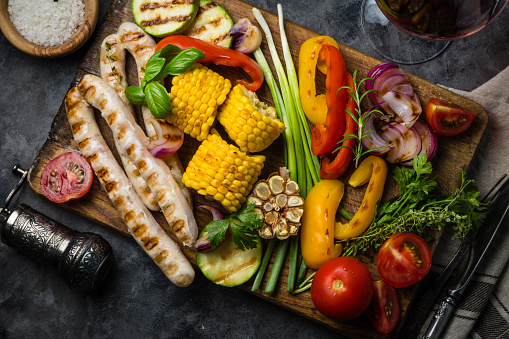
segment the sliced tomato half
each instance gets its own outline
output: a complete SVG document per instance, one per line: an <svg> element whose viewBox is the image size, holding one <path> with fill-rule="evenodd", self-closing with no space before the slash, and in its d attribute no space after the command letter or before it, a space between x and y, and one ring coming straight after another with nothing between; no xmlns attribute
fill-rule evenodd
<svg viewBox="0 0 509 339"><path fill-rule="evenodd" d="M88 162L81 156L72 152L68 152L58 156L46 164L41 175L41 187L44 194L48 199L56 203L60 203L79 198L86 194L89 190L92 184L93 178L93 172Z"/></svg>
<svg viewBox="0 0 509 339"><path fill-rule="evenodd" d="M395 288L382 280L373 281L374 293L370 305L366 311L366 316L374 328L381 333L386 334L390 332L395 328L399 318L400 310L399 300Z"/></svg>
<svg viewBox="0 0 509 339"><path fill-rule="evenodd" d="M399 233L389 238L382 246L379 251L377 261L377 269L382 279L386 282L395 287L405 287L414 284L424 277L428 272L431 266L431 253L429 247L425 241L417 235L410 233Z"/></svg>
<svg viewBox="0 0 509 339"><path fill-rule="evenodd" d="M456 135L463 132L470 127L475 117L474 113L462 107L451 102L435 98L432 98L428 100L426 111L426 117L429 123L435 132L442 135L449 136Z"/></svg>

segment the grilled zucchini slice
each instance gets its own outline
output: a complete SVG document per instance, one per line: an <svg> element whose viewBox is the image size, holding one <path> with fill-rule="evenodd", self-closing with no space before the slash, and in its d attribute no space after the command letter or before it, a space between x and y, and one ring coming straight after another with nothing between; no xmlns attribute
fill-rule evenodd
<svg viewBox="0 0 509 339"><path fill-rule="evenodd" d="M132 0L132 10L134 18L137 24L149 34L158 37L165 37L169 35L182 33L191 25L198 12L199 4L199 0L175 0L171 1L149 0Z"/></svg>
<svg viewBox="0 0 509 339"><path fill-rule="evenodd" d="M231 235L221 244L221 246L210 252L197 252L196 255L197 264L204 275L215 284L228 287L236 286L247 282L256 272L260 265L262 257L262 247L261 240L258 238L258 247L242 251L235 244ZM203 232L200 237L204 236Z"/></svg>
<svg viewBox="0 0 509 339"><path fill-rule="evenodd" d="M187 31L186 35L214 44L229 48L232 44L233 38L229 36L229 32L234 23L231 17L224 7L212 0L199 0L199 6L198 13L194 21Z"/></svg>

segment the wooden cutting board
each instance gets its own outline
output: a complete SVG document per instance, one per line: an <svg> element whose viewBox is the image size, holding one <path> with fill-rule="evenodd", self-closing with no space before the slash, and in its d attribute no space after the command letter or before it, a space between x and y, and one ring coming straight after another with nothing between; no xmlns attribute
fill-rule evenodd
<svg viewBox="0 0 509 339"><path fill-rule="evenodd" d="M482 139L488 120L485 110L479 105L444 89L415 76L408 74L409 79L424 107L429 98L436 97L452 101L476 113L477 117L470 128L459 136L451 137L439 137L439 147L437 155L433 161L434 173L444 193L451 194L461 183L461 171L468 168ZM271 295L255 292L261 297L349 336L355 338L378 338L390 337L394 334L382 335L372 329L364 317L345 322L333 321L323 316L314 308L309 291L296 295L286 293L286 284L288 268L287 262L283 269L275 292ZM40 174L46 163L59 154L78 149L71 132L62 103L53 122L48 138L31 167L29 181L31 189L41 195ZM114 229L125 235L130 236L125 226L95 177L92 189L85 197L61 205L104 226ZM134 21L129 0L113 1L107 13L94 41L80 66L70 87L75 86L83 74L90 73L99 75L99 57L101 41L108 35L115 32L121 23L127 21ZM359 70L359 78L365 77L369 69L380 61L341 44L340 49L345 59L348 71ZM290 22L286 22L286 31L295 65L298 65L298 53L301 45L305 40L319 34ZM283 145L279 139L263 153L267 158L261 178L266 177L283 165ZM238 0L220 0L221 4L227 9L235 21L246 16L255 24L256 22L252 14L252 5ZM355 214L364 194L364 188L353 189L346 185L346 191L342 203L344 208ZM208 204L221 209L220 204L208 202L193 191L195 216L201 230L211 220L210 215L196 206ZM178 153L185 168L200 143L186 135L184 145ZM402 315L404 315L416 292L416 285L398 290L401 306ZM278 50L282 58L277 16L262 10L264 15L272 30ZM224 67L210 67L233 81L237 78L246 76L241 70ZM398 194L398 187L392 179L392 167L391 165L383 199L386 200ZM113 146L111 131L96 111L96 119L108 143ZM262 101L273 104L268 87L265 83L257 93ZM128 57L127 67L130 83L134 84L136 74L134 62ZM362 258L375 279L379 278L375 264L366 258ZM154 213L156 219L175 240L162 214ZM196 265L194 252L188 248L182 249L191 262ZM270 64L270 55L264 39L262 48ZM251 282L240 287L250 292ZM323 79L319 79L319 90L324 90ZM435 233L436 240L430 244L434 248L440 235ZM345 183L352 169L341 178ZM263 291L266 280L260 285ZM397 327L402 327L402 317Z"/></svg>

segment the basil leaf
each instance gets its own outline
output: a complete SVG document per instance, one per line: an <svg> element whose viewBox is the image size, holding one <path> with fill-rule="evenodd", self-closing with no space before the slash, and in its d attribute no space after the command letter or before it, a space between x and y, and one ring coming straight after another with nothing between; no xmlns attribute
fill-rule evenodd
<svg viewBox="0 0 509 339"><path fill-rule="evenodd" d="M165 65L166 59L160 58L155 58L148 61L145 68L145 74L142 81L141 87L144 89L146 85L158 75Z"/></svg>
<svg viewBox="0 0 509 339"><path fill-rule="evenodd" d="M172 107L170 99L168 93L165 88L160 84L155 82L151 82L146 85L144 92L147 104L153 116L159 119L163 119L170 115Z"/></svg>
<svg viewBox="0 0 509 339"><path fill-rule="evenodd" d="M146 106L147 104L146 105L145 95L141 87L137 86L130 86L126 88L125 93L126 96L128 100L132 103L137 105Z"/></svg>
<svg viewBox="0 0 509 339"><path fill-rule="evenodd" d="M160 50L156 52L158 56L158 57L165 58L168 62L170 61L181 52L183 52L181 48L177 46L169 44L164 47Z"/></svg>
<svg viewBox="0 0 509 339"><path fill-rule="evenodd" d="M164 67L163 73L167 73L171 75L179 75L183 73L193 65L196 61L205 57L205 53L200 50L195 48L188 48L179 53L176 57L174 57L168 65Z"/></svg>

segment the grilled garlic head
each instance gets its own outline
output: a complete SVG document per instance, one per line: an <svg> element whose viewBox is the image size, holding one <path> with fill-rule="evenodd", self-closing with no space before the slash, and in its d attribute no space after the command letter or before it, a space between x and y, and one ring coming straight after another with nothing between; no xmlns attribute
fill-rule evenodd
<svg viewBox="0 0 509 339"><path fill-rule="evenodd" d="M258 229L260 237L267 239L275 237L282 240L287 238L292 235L296 235L300 227L303 211L304 199L299 196L299 188L298 184L290 179L286 168L282 168L279 173L274 173L269 176L267 180L261 180L256 183L252 193L247 199L247 204L255 204L255 211L261 215L265 225Z"/></svg>

